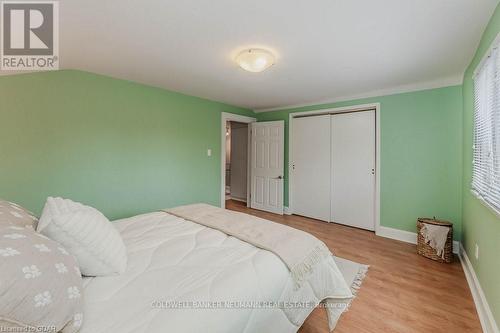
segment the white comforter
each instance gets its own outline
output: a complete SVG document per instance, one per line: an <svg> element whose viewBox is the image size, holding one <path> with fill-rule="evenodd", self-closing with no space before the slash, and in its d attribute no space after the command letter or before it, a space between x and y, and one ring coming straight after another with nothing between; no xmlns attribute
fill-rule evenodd
<svg viewBox="0 0 500 333"><path fill-rule="evenodd" d="M293 286L289 271L283 262L273 253L258 248L223 233L179 218L163 212L156 212L116 221L115 225L123 237L128 253L128 266L124 275L84 279L84 323L81 333L200 332L232 333L241 332L296 332L313 307L307 307L292 311L285 311L273 306L261 308L271 302L289 301L310 302L313 306L321 300L315 295L323 295L320 289L336 282L326 279L312 286L304 286L301 295L296 299L297 295L290 292ZM292 294L295 299L289 299Z"/></svg>

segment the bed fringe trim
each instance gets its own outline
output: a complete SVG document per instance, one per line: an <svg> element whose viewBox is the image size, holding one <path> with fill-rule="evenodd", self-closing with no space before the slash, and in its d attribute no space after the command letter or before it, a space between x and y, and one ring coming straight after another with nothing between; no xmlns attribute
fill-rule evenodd
<svg viewBox="0 0 500 333"><path fill-rule="evenodd" d="M327 246L323 243L317 246L302 260L302 262L294 266L291 272L292 279L294 280L296 285L294 290L300 289L303 283L314 271L314 267L325 259L332 255L330 251Z"/></svg>

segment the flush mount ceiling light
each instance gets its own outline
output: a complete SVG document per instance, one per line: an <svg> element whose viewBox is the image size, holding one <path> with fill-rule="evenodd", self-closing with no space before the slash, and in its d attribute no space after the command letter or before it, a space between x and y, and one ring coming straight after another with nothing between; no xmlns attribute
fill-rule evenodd
<svg viewBox="0 0 500 333"><path fill-rule="evenodd" d="M262 49L248 49L239 53L237 57L236 56L236 61L241 68L247 71L252 72L261 72L273 65L275 61L274 55L270 52L266 50Z"/></svg>

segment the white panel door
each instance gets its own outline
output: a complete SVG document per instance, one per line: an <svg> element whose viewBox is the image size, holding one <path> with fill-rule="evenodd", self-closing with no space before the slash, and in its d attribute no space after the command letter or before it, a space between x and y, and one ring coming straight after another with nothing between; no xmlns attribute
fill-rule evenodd
<svg viewBox="0 0 500 333"><path fill-rule="evenodd" d="M333 115L331 117L331 144L332 152L331 159L332 171L331 221L352 226L370 230L375 230L375 155L375 111L370 111L357 112Z"/></svg>
<svg viewBox="0 0 500 333"><path fill-rule="evenodd" d="M292 155L291 168L293 175L293 182L291 192L292 205L294 214L301 215L325 221L330 221L330 177L331 173L330 160L331 147L330 130L330 115L317 116L298 118L293 119Z"/></svg>
<svg viewBox="0 0 500 333"><path fill-rule="evenodd" d="M284 121L273 121L271 122L260 122L251 124L252 133L251 138L251 207L257 209L271 212L279 214L283 214L283 183L284 161Z"/></svg>

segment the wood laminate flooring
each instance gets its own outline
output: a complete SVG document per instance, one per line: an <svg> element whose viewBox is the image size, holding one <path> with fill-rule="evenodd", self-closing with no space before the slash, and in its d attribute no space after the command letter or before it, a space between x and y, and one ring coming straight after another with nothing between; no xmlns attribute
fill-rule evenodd
<svg viewBox="0 0 500 333"><path fill-rule="evenodd" d="M309 232L324 242L335 255L361 263L370 265L370 269L357 296L349 310L339 320L335 333L358 333L389 332L407 333L420 332L424 333L449 332L482 332L475 306L465 276L458 258L451 264L442 264L417 255L414 245L377 236L371 232L333 223L329 223L294 215L278 215L247 208L244 203L230 200L225 203L227 208L264 218ZM301 333L328 333L327 319L324 309L316 308L307 319L299 331Z"/></svg>

